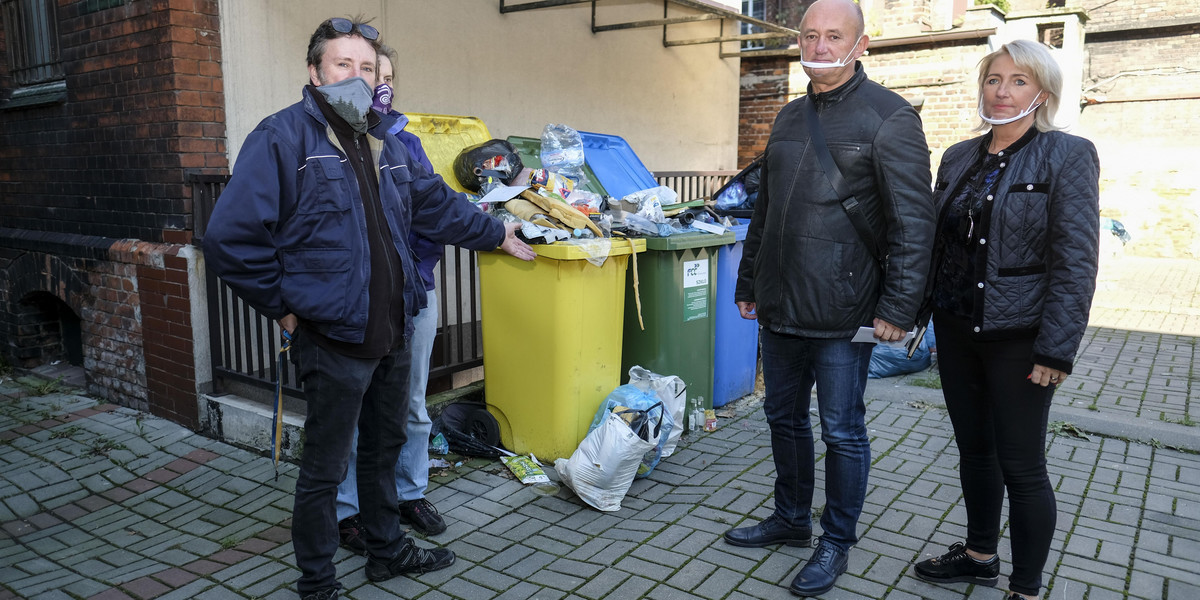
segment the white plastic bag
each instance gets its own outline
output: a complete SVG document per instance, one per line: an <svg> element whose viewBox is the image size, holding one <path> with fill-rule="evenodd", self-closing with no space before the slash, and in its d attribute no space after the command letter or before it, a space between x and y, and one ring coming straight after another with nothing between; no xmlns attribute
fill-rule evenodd
<svg viewBox="0 0 1200 600"><path fill-rule="evenodd" d="M686 401L686 384L682 379L674 375L666 376L655 373L639 366L632 366L629 371L629 383L645 391L654 392L667 408L672 419L673 425L668 438L662 449L662 458L669 457L673 452L684 429L684 413Z"/></svg>
<svg viewBox="0 0 1200 600"><path fill-rule="evenodd" d="M621 502L631 485L644 454L655 448L655 441L642 440L617 413L610 412L602 425L590 432L569 459L557 459L554 465L561 481L569 487L586 503L600 511L618 511L621 507Z"/></svg>
<svg viewBox="0 0 1200 600"><path fill-rule="evenodd" d="M658 422L653 429L656 434L652 436L657 445L653 450L644 455L636 474L635 480L649 476L662 458L662 452L674 427L674 422L670 412L655 392L626 383L614 389L601 404L589 428L589 432L603 424L608 414L619 408L632 409L646 412L650 423Z"/></svg>

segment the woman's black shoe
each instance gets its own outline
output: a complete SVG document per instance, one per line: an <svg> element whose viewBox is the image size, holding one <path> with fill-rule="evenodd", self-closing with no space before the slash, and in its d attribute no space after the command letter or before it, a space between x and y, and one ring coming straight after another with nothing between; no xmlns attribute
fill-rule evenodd
<svg viewBox="0 0 1200 600"><path fill-rule="evenodd" d="M949 547L949 552L937 557L919 562L915 566L915 571L918 577L924 580L936 583L967 582L985 586L995 586L999 578L999 564L998 555L985 562L980 562L969 556L963 542L957 542Z"/></svg>

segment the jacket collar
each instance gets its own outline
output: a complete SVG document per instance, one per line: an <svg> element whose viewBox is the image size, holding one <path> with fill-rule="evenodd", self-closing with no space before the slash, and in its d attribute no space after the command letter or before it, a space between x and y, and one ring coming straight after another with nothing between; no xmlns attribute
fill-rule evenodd
<svg viewBox="0 0 1200 600"><path fill-rule="evenodd" d="M1039 134L1039 130L1034 126L1030 126L1028 130L1016 141L1001 151L1006 155L1010 155L1015 153L1027 145ZM986 154L991 142L994 132L990 130L981 137L981 142L980 153Z"/></svg>
<svg viewBox="0 0 1200 600"><path fill-rule="evenodd" d="M407 116L392 109L387 115L382 115L382 124L386 126L386 130L390 135L395 135L404 130L410 120Z"/></svg>
<svg viewBox="0 0 1200 600"><path fill-rule="evenodd" d="M856 60L854 68L854 73L851 78L840 86L827 92L818 93L814 93L811 81L807 87L807 92L819 107L839 102L859 87L867 78L862 63Z"/></svg>

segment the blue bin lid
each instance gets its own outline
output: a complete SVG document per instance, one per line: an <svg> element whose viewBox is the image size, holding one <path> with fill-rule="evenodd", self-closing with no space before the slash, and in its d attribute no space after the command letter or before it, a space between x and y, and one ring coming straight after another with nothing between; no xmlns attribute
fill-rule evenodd
<svg viewBox="0 0 1200 600"><path fill-rule="evenodd" d="M620 199L634 192L655 187L658 185L650 171L641 162L625 140L618 136L593 133L580 131L585 153L585 160L610 196Z"/></svg>
<svg viewBox="0 0 1200 600"><path fill-rule="evenodd" d="M730 226L730 230L735 234L735 238L737 242L741 242L745 240L748 232L749 222L737 225Z"/></svg>

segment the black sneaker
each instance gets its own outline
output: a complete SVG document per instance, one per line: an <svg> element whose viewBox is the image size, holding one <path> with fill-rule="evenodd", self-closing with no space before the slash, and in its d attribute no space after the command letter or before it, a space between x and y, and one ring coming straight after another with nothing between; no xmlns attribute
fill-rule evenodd
<svg viewBox="0 0 1200 600"><path fill-rule="evenodd" d="M326 588L303 596L301 600L337 600L339 595L338 588Z"/></svg>
<svg viewBox="0 0 1200 600"><path fill-rule="evenodd" d="M363 537L363 527L359 515L355 514L338 522L339 538L339 542L341 546L359 555L365 556L367 552L365 541Z"/></svg>
<svg viewBox="0 0 1200 600"><path fill-rule="evenodd" d="M919 562L915 566L915 571L918 577L926 581L937 583L967 582L985 586L995 586L999 578L999 564L998 555L985 562L980 562L968 555L965 546L962 542L957 542L950 546L948 552L940 556Z"/></svg>
<svg viewBox="0 0 1200 600"><path fill-rule="evenodd" d="M426 536L432 536L444 532L447 528L446 524L435 507L425 497L409 501L402 501L398 504L401 523L409 525L418 532Z"/></svg>
<svg viewBox="0 0 1200 600"><path fill-rule="evenodd" d="M411 539L405 538L405 545L389 563L378 560L373 556L369 556L365 569L367 578L373 582L384 581L405 573L423 573L439 570L450 566L455 562L456 558L453 552L445 548L436 548L426 549L418 547Z"/></svg>

